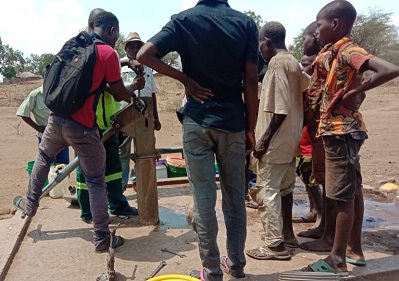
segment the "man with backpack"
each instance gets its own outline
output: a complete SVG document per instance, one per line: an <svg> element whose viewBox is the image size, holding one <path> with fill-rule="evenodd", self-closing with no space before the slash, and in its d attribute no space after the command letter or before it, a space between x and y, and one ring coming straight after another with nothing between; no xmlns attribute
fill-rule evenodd
<svg viewBox="0 0 399 281"><path fill-rule="evenodd" d="M129 205L129 203L126 197L123 193L124 191L122 183L122 164L119 155L119 145L118 132L110 136L107 140L103 142L106 154L105 178L108 202L108 209L110 214L125 218L138 215L137 209ZM119 110L119 103L114 100L108 89L99 94L99 100L96 112L96 121L98 127L102 133L110 127L111 127L111 117ZM84 174L80 166L78 166L76 170L76 176L77 198L81 211L80 217L84 223L92 223L92 218L88 188ZM100 13L106 11L100 8L96 8L90 13L88 21L88 32L92 33L94 29L94 18ZM133 82L132 78L129 82Z"/></svg>
<svg viewBox="0 0 399 281"><path fill-rule="evenodd" d="M85 175L90 199L90 206L93 219L95 252L107 251L110 245L110 232L108 227L109 219L105 179L105 150L101 140L95 116L99 93L103 91L105 85L104 81L108 84L116 101L127 100L133 95L135 90L144 88L145 78L137 78L132 84L125 87L121 79L119 59L114 49L119 33L119 22L115 15L109 12L101 12L94 18L94 30L91 36L94 40L96 53L94 67L90 74L92 79L90 94L81 107L71 114L67 116L60 107L59 112L53 109L39 146L39 153L30 178L26 198L15 198L14 205L20 209L29 217L34 216L39 206L39 199L42 192L42 187L47 177L50 166L57 154L65 147L69 145L75 150L79 158L80 165ZM124 239L116 235L113 247L118 247L124 243ZM62 60L61 51L56 57L52 65L58 60ZM64 83L57 76L52 83ZM81 57L77 57L72 60L77 63ZM51 67L45 79L50 77ZM73 77L66 81L73 83ZM68 103L60 106L69 107ZM71 93L61 93L67 95Z"/></svg>

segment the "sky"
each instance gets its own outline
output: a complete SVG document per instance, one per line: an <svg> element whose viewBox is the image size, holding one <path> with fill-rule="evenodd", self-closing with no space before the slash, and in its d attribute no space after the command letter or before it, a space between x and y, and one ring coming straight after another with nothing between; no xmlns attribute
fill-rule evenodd
<svg viewBox="0 0 399 281"><path fill-rule="evenodd" d="M113 1L95 0L13 0L1 5L0 34L3 44L8 44L11 48L24 52L24 57L28 57L32 54L57 53L65 41L74 36L87 25L87 19L91 10L95 8L102 8L113 13L119 18L120 30L126 37L132 30L139 33L144 42L160 30L169 20L170 16L195 5L198 0L119 0ZM301 30L314 20L318 11L331 0L279 0L275 1L267 0L229 0L229 5L234 9L242 12L252 10L264 20L269 21L279 21L284 25L287 31L286 45L293 43L293 38L299 34ZM393 23L399 26L399 0L350 0L359 13L367 13L370 7L393 13Z"/></svg>

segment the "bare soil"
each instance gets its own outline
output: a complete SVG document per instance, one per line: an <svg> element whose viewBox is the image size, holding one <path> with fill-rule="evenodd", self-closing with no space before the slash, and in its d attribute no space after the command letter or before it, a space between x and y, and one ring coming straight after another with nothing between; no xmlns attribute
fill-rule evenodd
<svg viewBox="0 0 399 281"><path fill-rule="evenodd" d="M361 109L368 129L369 138L362 147L361 156L362 171L364 184L372 186L379 186L385 181L399 181L399 144L398 140L399 134L399 93L398 89L399 79L390 82L387 86L382 86L367 93L367 97ZM38 80L19 84L6 85L0 84L0 120L2 120L2 141L0 145L0 177L2 181L0 188L0 209L9 208L14 194L25 194L28 175L26 171L27 162L35 159L37 154L37 141L34 130L24 123L15 113L18 107L30 91L40 86L42 81ZM176 117L175 110L180 106L183 89L180 83L163 76L155 78L159 87L158 102L158 107L162 128L156 135L158 147L181 145L181 126Z"/></svg>
<svg viewBox="0 0 399 281"><path fill-rule="evenodd" d="M6 219L13 216L12 197L26 193L28 174L26 170L27 163L37 157L37 141L34 130L15 115L17 108L30 91L40 86L42 80L13 85L0 85L0 114L2 122L2 140L0 144L0 219ZM399 181L399 94L398 90L399 79L367 93L367 97L361 109L368 129L369 138L362 147L361 158L363 181L365 185L377 187L388 181ZM65 208L62 202L45 197L42 210L54 208L57 212L60 203L65 211L46 215L46 211L40 212L36 221L28 231L28 243L35 253L41 253L42 257L52 260L47 256L50 252L55 260L58 254L51 250L57 247L68 249L62 244L65 238L79 238L77 243L72 246L77 252L84 248L83 255L76 257L82 259L75 269L84 271L86 267L84 260L92 258L91 247L86 244L92 235L86 230L91 226L82 227L77 209ZM186 250L192 252L189 261L199 267L198 254L196 250L195 235L184 222L180 216L175 221L182 221L184 226L159 225L159 229L141 228L136 220L127 223L136 230L132 232L120 231L133 243L137 242L144 247L141 253L122 252L122 260L152 261L151 270L165 253L155 253L149 250L154 242L157 246L168 245L172 248L177 245L175 240L165 235L167 231L179 240L184 241ZM162 128L160 132L156 132L157 147L181 146L181 126L174 111L180 106L183 89L180 83L165 77L155 77L160 91L158 95L158 106ZM379 204L372 200L368 202L365 219L366 223L363 236L365 247L369 250L392 254L399 254L399 249L396 242L399 234L397 223L394 228L389 228L383 214L387 205ZM181 187L163 188L159 190L160 200L174 212L181 211L189 216L191 202L189 189ZM258 243L261 228L256 210L248 209L249 236L257 238L247 240L251 247ZM29 249L21 247L23 254L16 257L16 263L26 266L26 260L30 258ZM40 262L32 263L25 276L40 276ZM63 225L62 221L58 220L59 216L72 215L76 218ZM296 202L306 201L303 191L296 195ZM296 230L308 228L309 224L296 224ZM135 194L129 190L128 197L135 204ZM74 257L68 253L68 262L74 262ZM11 276L19 276L19 270L13 270ZM182 266L187 267L177 260L176 267ZM79 280L72 277L62 280ZM42 223L47 228L41 232ZM103 266L96 266L100 273ZM54 280L48 276L42 280ZM388 203L390 208L394 208L393 203ZM64 226L70 228L63 233ZM36 241L42 241L39 248ZM152 239L147 240L147 235L151 235ZM388 218L395 221L395 216ZM51 240L57 241L58 247ZM255 268L263 267L260 263ZM70 183L74 184L73 176ZM65 277L69 272L63 272ZM92 276L86 276L93 280Z"/></svg>

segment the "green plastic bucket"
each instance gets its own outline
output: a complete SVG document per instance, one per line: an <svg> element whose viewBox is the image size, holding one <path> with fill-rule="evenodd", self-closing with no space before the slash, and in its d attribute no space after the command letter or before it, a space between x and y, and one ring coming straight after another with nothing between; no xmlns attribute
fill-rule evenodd
<svg viewBox="0 0 399 281"><path fill-rule="evenodd" d="M167 173L169 178L178 177L183 177L187 176L187 172L185 168L181 168L170 165L168 165L167 168Z"/></svg>
<svg viewBox="0 0 399 281"><path fill-rule="evenodd" d="M35 161L29 161L27 164L27 165L26 169L29 175L30 178ZM44 184L43 189L47 184L48 186L48 178L47 178Z"/></svg>
<svg viewBox="0 0 399 281"><path fill-rule="evenodd" d="M187 171L185 165L185 160L181 158L168 158L167 161L167 172L168 178L179 177L186 177L187 175ZM220 173L219 172L218 165L216 161L215 161L214 165L216 174Z"/></svg>
<svg viewBox="0 0 399 281"><path fill-rule="evenodd" d="M168 157L166 163L167 161L167 172L168 178L179 177L186 177L187 175L186 167L185 166L185 159L181 158L173 157Z"/></svg>

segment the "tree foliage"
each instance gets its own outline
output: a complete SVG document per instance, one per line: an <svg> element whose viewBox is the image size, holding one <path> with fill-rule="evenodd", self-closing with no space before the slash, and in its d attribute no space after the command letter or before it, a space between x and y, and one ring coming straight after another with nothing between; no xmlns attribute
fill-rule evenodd
<svg viewBox="0 0 399 281"><path fill-rule="evenodd" d="M0 72L5 78L15 72L14 76L10 76L15 78L16 73L17 73L24 69L24 66L26 62L21 51L15 50L8 45L9 44L6 45L0 44ZM13 70L15 71L10 71L11 68L15 69ZM6 73L3 72L6 71Z"/></svg>
<svg viewBox="0 0 399 281"><path fill-rule="evenodd" d="M262 26L265 22L260 15L257 15L254 11L248 10L250 11L244 11L244 15L245 14L250 17L254 20L258 28L258 30L260 30Z"/></svg>
<svg viewBox="0 0 399 281"><path fill-rule="evenodd" d="M293 44L288 46L289 51L290 51L297 60L300 61L303 55L303 38L302 34L303 32L303 28L300 33L294 38L293 43Z"/></svg>
<svg viewBox="0 0 399 281"><path fill-rule="evenodd" d="M398 46L399 42L398 29L392 22L392 13L387 13L377 9L369 9L368 14L358 16L353 28L352 34L356 43L357 43L370 53L382 58L395 64L399 65L399 51Z"/></svg>
<svg viewBox="0 0 399 281"><path fill-rule="evenodd" d="M120 33L117 41L115 46L115 50L116 50L120 58L122 58L126 56L126 53L122 45L126 39L123 33Z"/></svg>
<svg viewBox="0 0 399 281"><path fill-rule="evenodd" d="M7 67L4 67L2 71L2 75L6 78L9 78L16 77L17 72L16 71L14 67L10 66L5 66Z"/></svg>
<svg viewBox="0 0 399 281"><path fill-rule="evenodd" d="M31 54L29 58L25 59L27 60L26 68L25 66L25 71L29 71L33 73L38 75L42 75L43 71L47 65L51 63L52 62L54 58L54 54L48 53L46 53L41 55Z"/></svg>
<svg viewBox="0 0 399 281"><path fill-rule="evenodd" d="M179 58L179 54L176 52L171 52L167 54L162 58L162 61L171 66L175 68L177 68L181 67L180 64Z"/></svg>

